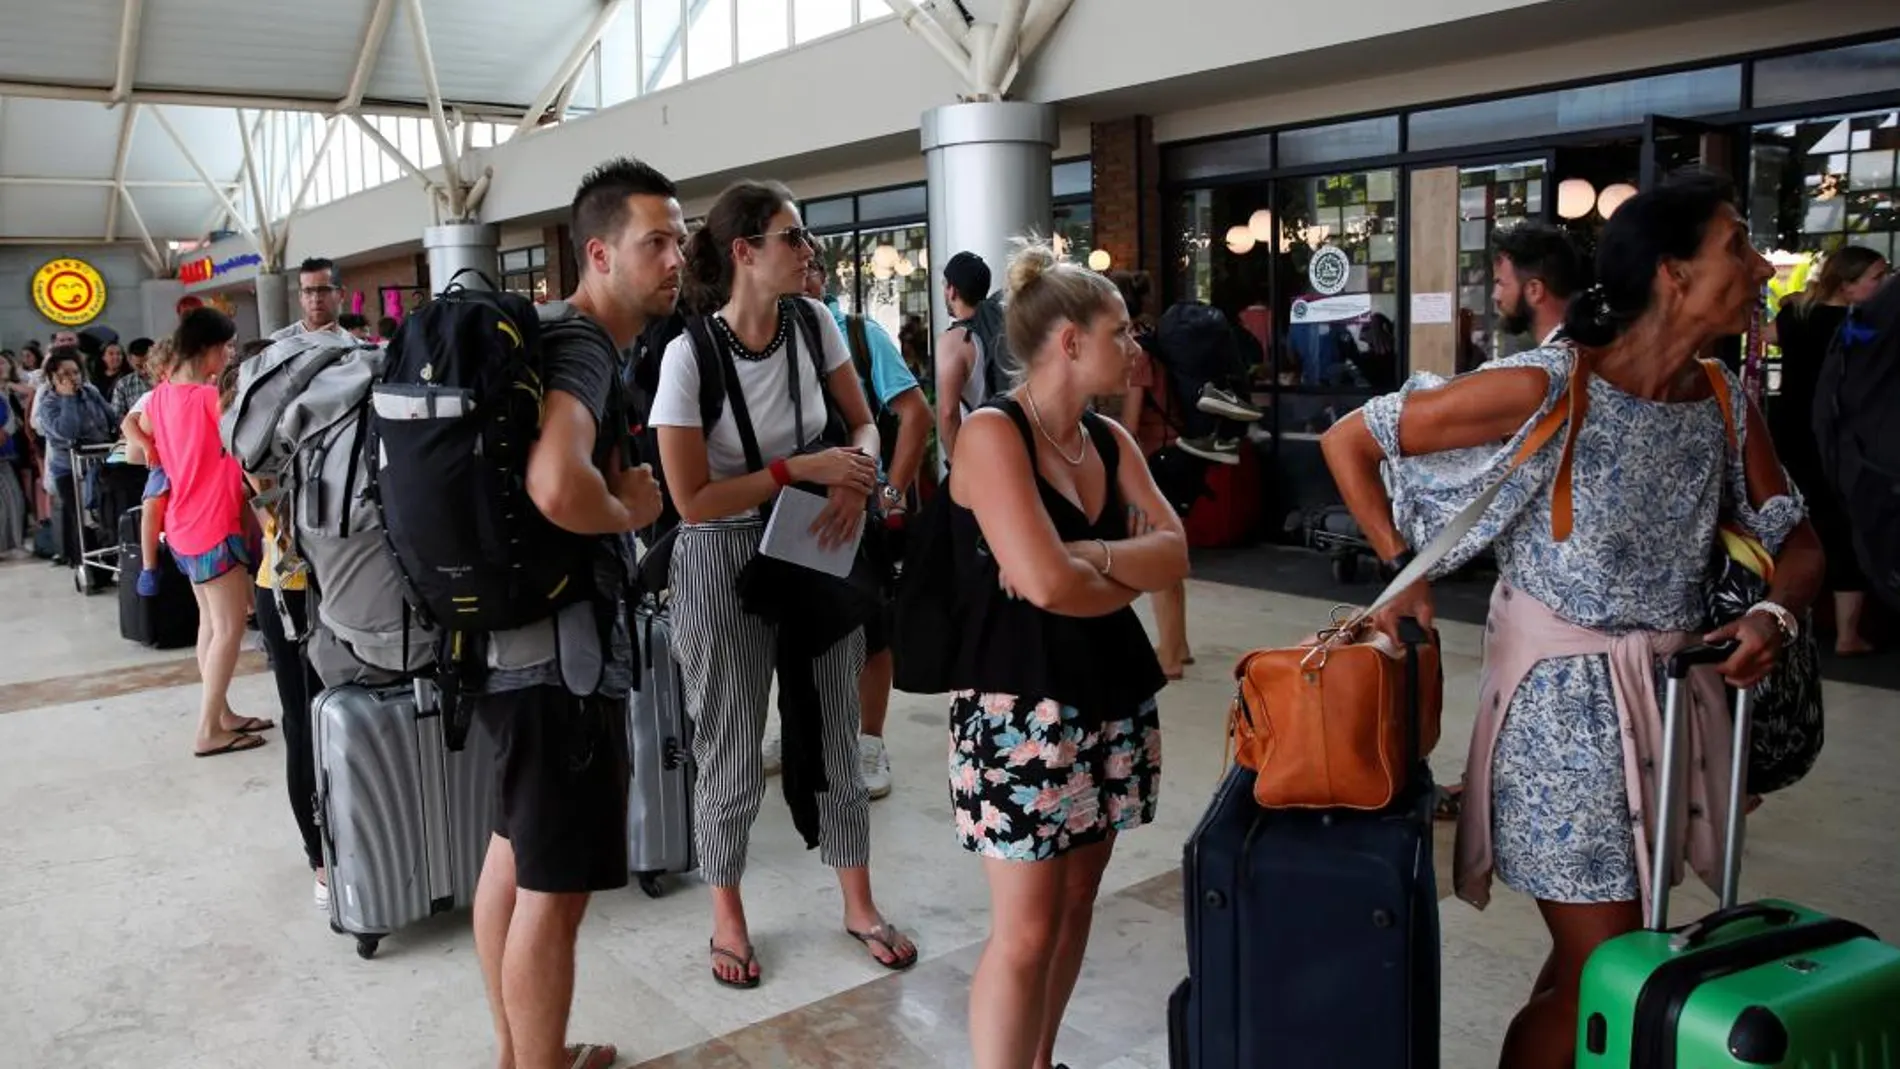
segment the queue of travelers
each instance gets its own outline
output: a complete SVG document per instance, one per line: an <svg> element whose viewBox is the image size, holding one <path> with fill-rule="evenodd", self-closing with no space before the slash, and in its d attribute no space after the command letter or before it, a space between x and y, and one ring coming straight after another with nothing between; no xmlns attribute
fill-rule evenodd
<svg viewBox="0 0 1900 1069"><path fill-rule="evenodd" d="M574 195L569 220L581 277L564 307L628 353L650 327L685 316L699 323L661 347L650 413L659 451L638 464L611 447L626 370L604 350L549 336L542 354L541 429L529 453L526 493L546 521L586 543L597 584L578 609L605 627L566 627L564 613L497 635L474 715L497 742L500 810L473 907L476 941L502 1066L604 1069L618 1057L612 1045L568 1043L577 938L591 894L628 885L626 702L635 686L627 594L653 524L668 507L681 518L668 570L672 645L693 727L694 841L711 908L707 967L718 986L749 991L769 977L742 895L752 834L774 769L817 790L799 827L839 880L841 929L884 969L909 969L922 950L873 895L871 801L893 789L885 731L892 688L897 561L885 559L871 619L823 642L753 610L742 595L775 502L794 487L824 499L810 536L824 550L857 544L869 528L902 531L921 507L946 510L954 591L947 777L957 843L980 858L990 890L990 931L971 986L970 1038L979 1069L1058 1069L1056 1041L1086 953L1096 897L1119 836L1155 819L1163 753L1157 695L1194 660L1186 635L1187 539L1179 500L1154 458L1180 437L1169 416L1183 388L1155 343L1145 276L1104 276L1026 235L999 272L968 251L943 266L943 296L956 322L921 368L916 323L900 339L841 308L792 190L769 181L734 184L689 236L673 182L648 165L623 157L592 170ZM1513 485L1460 546L1498 555L1484 690L1459 819L1458 894L1482 908L1493 877L1536 899L1552 940L1546 966L1505 1039L1504 1066L1570 1065L1583 961L1604 941L1642 926L1642 785L1627 781L1624 721L1656 718L1652 662L1703 630L1700 576L1719 522L1738 523L1775 555L1774 581L1764 602L1707 638L1739 643L1721 673L1740 686L1763 678L1823 585L1835 591L1840 653L1864 651L1856 577L1799 416L1757 410L1731 371L1722 392L1699 359L1718 339L1744 331L1768 273L1723 183L1692 176L1632 198L1607 225L1593 267L1555 230L1529 223L1498 237L1495 299L1506 326L1538 344L1449 381L1417 378L1334 425L1323 448L1342 495L1371 545L1396 570L1416 551L1402 517L1449 516L1496 478ZM198 758L255 750L281 726L292 809L320 908L330 906L316 813L311 705L322 685L299 641L310 620L288 530L219 442L238 347L235 323L203 307L183 315L170 339L106 344L89 364L72 334L0 359L0 554L19 546L43 489L71 560L85 504L74 497L71 450L122 433L149 467L138 592L155 595L161 536L192 583L200 614ZM1833 253L1814 286L1780 319L1784 394L1799 399L1846 308L1868 298L1888 271L1880 256L1851 248ZM300 319L245 352L313 333L374 345L400 328L344 314L335 264L316 258L300 265ZM1508 472L1496 443L1520 439L1569 387L1589 390L1589 419L1564 455L1548 449ZM282 706L277 719L239 715L227 695L248 616L257 618ZM1378 616L1381 628L1434 617L1424 582ZM1243 421L1252 409L1212 382L1201 409ZM602 666L591 692L576 694L562 673L576 657ZM1552 537L1556 482L1584 537ZM1720 841L1715 806L1701 806L1695 843ZM1151 595L1160 637L1152 642L1131 606ZM775 679L784 721L778 739L766 731ZM1124 396L1117 423L1093 410L1103 396ZM724 379L710 409L705 375ZM1723 714L1702 695L1698 718Z"/></svg>

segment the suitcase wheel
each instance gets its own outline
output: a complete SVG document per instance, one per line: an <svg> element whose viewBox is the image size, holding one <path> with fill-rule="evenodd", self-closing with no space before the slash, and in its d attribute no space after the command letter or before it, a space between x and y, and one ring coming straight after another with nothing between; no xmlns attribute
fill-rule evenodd
<svg viewBox="0 0 1900 1069"><path fill-rule="evenodd" d="M650 899L657 899L663 896L665 890L661 882L662 873L638 873L636 877L638 888Z"/></svg>
<svg viewBox="0 0 1900 1069"><path fill-rule="evenodd" d="M364 960L369 960L374 957L380 945L381 937L370 935L358 935L356 941L356 951L359 957Z"/></svg>

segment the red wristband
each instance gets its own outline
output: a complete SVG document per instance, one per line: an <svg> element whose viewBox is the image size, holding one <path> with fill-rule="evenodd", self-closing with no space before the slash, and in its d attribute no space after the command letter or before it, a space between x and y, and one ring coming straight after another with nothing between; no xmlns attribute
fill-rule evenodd
<svg viewBox="0 0 1900 1069"><path fill-rule="evenodd" d="M782 458L773 460L767 467L777 487L784 488L790 486L794 481L791 475L788 462Z"/></svg>

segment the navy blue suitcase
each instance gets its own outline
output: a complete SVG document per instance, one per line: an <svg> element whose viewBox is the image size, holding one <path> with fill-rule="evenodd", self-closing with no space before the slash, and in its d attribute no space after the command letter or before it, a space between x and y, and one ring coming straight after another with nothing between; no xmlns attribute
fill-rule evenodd
<svg viewBox="0 0 1900 1069"><path fill-rule="evenodd" d="M1254 773L1238 766L1229 774L1186 846L1184 873L1190 977L1175 993L1169 1004L1171 1065L1176 1069L1435 1069L1439 1063L1440 943L1435 869L1431 836L1433 793L1423 771L1404 803L1387 812L1263 810L1253 800Z"/></svg>

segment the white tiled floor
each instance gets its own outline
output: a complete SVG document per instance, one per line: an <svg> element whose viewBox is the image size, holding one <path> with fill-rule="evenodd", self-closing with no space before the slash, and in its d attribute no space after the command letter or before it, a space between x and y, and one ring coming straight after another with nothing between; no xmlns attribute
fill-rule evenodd
<svg viewBox="0 0 1900 1069"><path fill-rule="evenodd" d="M464 916L445 917L387 939L377 960L362 962L313 907L283 792L283 747L202 762L187 756L196 691L188 687L0 715L0 1066L478 1066L490 1063L489 1022ZM747 897L769 982L755 993L724 992L705 979L706 906L691 881L657 902L631 891L600 897L585 927L573 1035L616 1041L633 1062L694 1044L882 976L840 931L834 879L798 841L775 794L758 825ZM1754 823L1747 891L1791 896L1900 936L1900 696L1838 686L1828 691L1830 747L1810 781L1764 808ZM1327 605L1200 584L1191 593L1198 669L1163 698L1168 769L1159 824L1126 838L1105 888L1111 892L1170 871L1221 770L1231 664L1244 648L1292 641L1324 616ZM985 894L979 866L955 849L943 783L944 715L937 701L898 696L889 734L898 775L896 795L874 807L876 885L888 914L915 931L927 956L963 955L984 933ZM1543 955L1541 927L1530 904L1503 893L1486 914L1445 903L1445 1064L1463 1069L1494 1063L1497 1040ZM110 599L82 600L46 565L0 566L0 686L157 660L119 641ZM1182 972L1179 942L1152 908L1131 902L1098 945L1100 959L1076 999L1099 1011L1129 996L1106 978L1129 966L1163 978ZM1443 774L1459 766L1476 682L1476 629L1448 628L1448 723L1438 765ZM233 702L242 711L266 711L275 698L267 675L240 679ZM1161 1007L1153 1004L1154 1043L1116 1055L1115 1069L1162 1064Z"/></svg>

